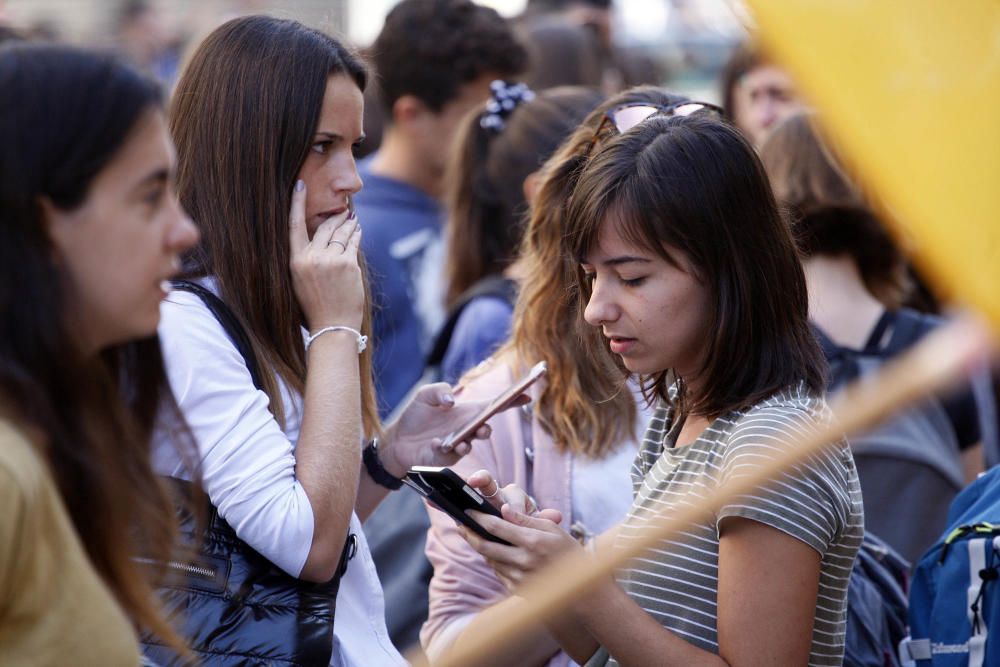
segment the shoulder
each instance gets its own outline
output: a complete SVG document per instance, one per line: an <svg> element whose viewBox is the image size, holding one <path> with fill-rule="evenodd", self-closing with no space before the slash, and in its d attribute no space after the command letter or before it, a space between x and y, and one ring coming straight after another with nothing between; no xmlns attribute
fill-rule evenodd
<svg viewBox="0 0 1000 667"><path fill-rule="evenodd" d="M40 493L49 480L48 468L40 455L24 434L11 423L0 417L0 506L4 507L4 516L10 518L11 512L16 506L22 513Z"/></svg>
<svg viewBox="0 0 1000 667"><path fill-rule="evenodd" d="M828 424L833 417L823 396L810 391L803 385L783 389L770 397L741 412L733 413L725 418L731 426L730 442L754 435L758 435L770 438L790 438L801 437L807 433Z"/></svg>

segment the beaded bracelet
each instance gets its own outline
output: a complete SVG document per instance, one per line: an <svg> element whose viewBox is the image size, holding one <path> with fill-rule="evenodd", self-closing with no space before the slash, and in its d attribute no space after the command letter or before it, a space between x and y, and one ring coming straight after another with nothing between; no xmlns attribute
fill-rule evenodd
<svg viewBox="0 0 1000 667"><path fill-rule="evenodd" d="M345 331L354 334L357 339L357 350L359 355L367 348L368 337L361 334L358 330L345 326L330 326L321 329L309 336L305 342L305 348L307 352L313 342L324 333L336 331Z"/></svg>

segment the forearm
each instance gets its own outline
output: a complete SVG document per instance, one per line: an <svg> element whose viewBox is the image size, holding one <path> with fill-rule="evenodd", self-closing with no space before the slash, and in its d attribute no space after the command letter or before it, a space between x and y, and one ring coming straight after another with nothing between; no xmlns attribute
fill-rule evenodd
<svg viewBox="0 0 1000 667"><path fill-rule="evenodd" d="M485 667L505 667L509 665L543 666L561 649L559 643L543 628L521 634L517 640L505 644L503 652L491 656L489 660L481 659L476 664ZM517 613L518 607L524 604L524 599L510 597L489 607L478 614L456 637L451 646L453 650L466 645L475 645L478 639L488 627L496 623L497 619Z"/></svg>
<svg viewBox="0 0 1000 667"><path fill-rule="evenodd" d="M367 472L363 465L361 465L356 499L354 507L354 511L362 522L366 521L382 501L391 491L385 487L377 484ZM403 488L396 492L407 492Z"/></svg>
<svg viewBox="0 0 1000 667"><path fill-rule="evenodd" d="M301 428L295 452L297 479L305 491L313 510L315 527L312 546L302 573L304 578L323 580L332 575L342 549L358 489L358 471L360 464L361 417L359 368L356 344L353 338L332 331L316 339L310 348Z"/></svg>
<svg viewBox="0 0 1000 667"><path fill-rule="evenodd" d="M728 664L717 655L694 646L664 627L627 595L625 591L610 580L574 606L574 613L584 629L624 667L640 667L652 664L668 666L724 667ZM561 642L564 638L561 632L558 638ZM585 661L591 655L582 656ZM570 647L564 644L568 653Z"/></svg>

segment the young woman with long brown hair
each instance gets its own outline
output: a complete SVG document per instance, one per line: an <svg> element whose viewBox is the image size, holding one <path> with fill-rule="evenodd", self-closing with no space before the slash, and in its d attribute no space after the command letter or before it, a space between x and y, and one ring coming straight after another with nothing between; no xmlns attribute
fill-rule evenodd
<svg viewBox="0 0 1000 667"><path fill-rule="evenodd" d="M504 413L491 421L493 435L453 467L477 486L484 478L474 472L485 468L501 483L529 489L540 506L559 510L581 540L602 532L624 518L632 499L629 470L637 450L636 427L644 425L649 413L643 409L637 422L637 399L642 400L632 383L605 384L609 361L593 354L592 341L566 332L566 325L579 319L575 264L563 255L565 224L562 204L569 192L584 149L608 111L629 103L668 106L686 99L649 86L615 96L592 109L535 176L536 187L517 265L521 289L511 324L513 336L489 361L463 378L460 399L492 396L537 362L544 359L549 367L546 380L533 394L536 400L532 413ZM431 527L426 550L436 570L430 589L430 617L421 637L431 657L475 636L474 619L488 607L502 606L508 595L500 579L463 539L457 526L446 516L431 510ZM547 633L541 632L508 649L496 664L568 665L570 658ZM526 103L523 113L529 113L534 101ZM484 493L497 492L491 484Z"/></svg>
<svg viewBox="0 0 1000 667"><path fill-rule="evenodd" d="M465 442L446 454L434 442L472 416L481 404L454 408L448 385L432 385L419 392L398 420L382 429L378 420L371 380L368 306L358 246L362 229L350 213L350 196L361 188L351 148L362 140L362 94L368 75L357 57L332 38L295 22L260 15L231 20L209 35L193 54L177 85L169 119L178 148L178 189L181 200L203 232L203 243L188 257L187 274L221 299L250 341L246 359L199 296L176 290L166 302L160 331L170 380L200 450L205 490L214 506L240 539L287 574L308 582L328 582L336 573L346 543L357 543L337 595L335 636L325 659L336 665L399 665L403 661L386 634L381 590L360 523L413 464L450 464L469 449ZM294 631L282 636L247 636L245 641L292 646L301 639ZM177 459L159 458L160 471L181 475ZM294 626L296 613L273 609ZM251 366L257 369L261 388L256 388Z"/></svg>
<svg viewBox="0 0 1000 667"><path fill-rule="evenodd" d="M156 334L164 282L180 269L179 255L197 241L197 232L180 208L172 186L175 162L157 84L106 57L67 47L20 44L0 49L0 311L3 315L0 325L0 664L138 665L137 629L152 632L184 653L183 643L162 617L148 574L134 559L167 560L174 545L173 509L150 465L150 440L158 408L174 408L166 383Z"/></svg>
<svg viewBox="0 0 1000 667"><path fill-rule="evenodd" d="M823 398L825 361L808 325L806 285L792 238L778 211L767 178L752 146L733 127L710 114L647 105L612 109L581 154L582 162L567 202L564 252L578 262L581 309L586 323L604 339L594 353L611 354L629 371L643 376L647 392L657 403L631 474L636 499L613 540L622 545L641 533L652 515L697 502L713 489L758 468L831 418ZM769 484L735 500L669 538L630 563L615 579L601 583L551 624L557 639L578 662L596 665L688 665L695 664L840 665L843 659L848 576L863 533L860 486L850 450L843 440ZM467 540L492 564L501 579L515 591L525 575L565 551L582 548L556 521L558 513L525 514L524 492L507 489L503 519L477 514L484 528L515 546L487 542L468 533Z"/></svg>

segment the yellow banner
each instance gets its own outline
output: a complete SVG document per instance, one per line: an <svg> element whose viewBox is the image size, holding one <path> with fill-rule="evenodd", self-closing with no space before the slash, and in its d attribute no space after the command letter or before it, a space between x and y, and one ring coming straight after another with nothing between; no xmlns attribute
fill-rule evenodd
<svg viewBox="0 0 1000 667"><path fill-rule="evenodd" d="M1000 331L1000 0L746 0L760 29L760 39L767 51L792 73L806 98L818 109L831 139L880 199L896 232L911 243L918 264L944 295L984 313L996 331Z"/></svg>

